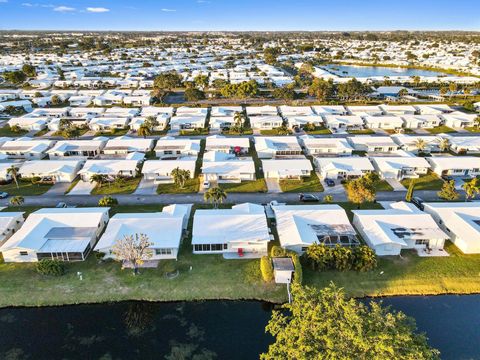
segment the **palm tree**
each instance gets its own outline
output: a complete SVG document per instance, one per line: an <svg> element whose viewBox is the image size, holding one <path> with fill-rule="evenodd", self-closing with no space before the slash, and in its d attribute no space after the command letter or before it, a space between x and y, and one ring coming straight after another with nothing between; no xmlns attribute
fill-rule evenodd
<svg viewBox="0 0 480 360"><path fill-rule="evenodd" d="M442 152L445 152L449 150L450 148L450 142L448 138L442 138L439 143L439 147Z"/></svg>
<svg viewBox="0 0 480 360"><path fill-rule="evenodd" d="M149 127L145 124L143 124L138 128L137 133L139 136L143 136L143 138L145 138L150 135L151 135L151 131Z"/></svg>
<svg viewBox="0 0 480 360"><path fill-rule="evenodd" d="M204 200L208 202L212 202L214 206L215 209L218 208L218 204L223 202L227 197L227 196L226 192L222 189L218 187L213 187L204 193Z"/></svg>
<svg viewBox="0 0 480 360"><path fill-rule="evenodd" d="M72 127L72 121L70 119L62 118L59 122L59 128L62 130L64 130L68 128Z"/></svg>
<svg viewBox="0 0 480 360"><path fill-rule="evenodd" d="M189 170L181 169L178 167L171 171L171 175L174 181L175 185L177 185L180 189L184 189L185 183L190 177L190 172Z"/></svg>
<svg viewBox="0 0 480 360"><path fill-rule="evenodd" d="M7 169L7 174L11 176L11 177L14 181L18 190L19 187L18 182L18 174L19 168L14 165L12 165L8 168Z"/></svg>
<svg viewBox="0 0 480 360"><path fill-rule="evenodd" d="M423 153L425 150L427 146L427 145L426 141L420 138L417 138L415 142L415 146L418 151L418 153Z"/></svg>
<svg viewBox="0 0 480 360"><path fill-rule="evenodd" d="M20 196L15 196L10 199L10 205L15 206L21 206L24 202L24 197Z"/></svg>
<svg viewBox="0 0 480 360"><path fill-rule="evenodd" d="M478 178L473 178L472 180L464 182L462 186L465 192L465 201L467 201L472 198L474 198L477 193L480 193L480 182Z"/></svg>
<svg viewBox="0 0 480 360"><path fill-rule="evenodd" d="M478 128L480 128L480 115L478 116L474 119L475 126Z"/></svg>
<svg viewBox="0 0 480 360"><path fill-rule="evenodd" d="M106 175L102 174L92 174L90 178L90 183L91 183L95 182L99 184L99 188L101 188L106 179Z"/></svg>

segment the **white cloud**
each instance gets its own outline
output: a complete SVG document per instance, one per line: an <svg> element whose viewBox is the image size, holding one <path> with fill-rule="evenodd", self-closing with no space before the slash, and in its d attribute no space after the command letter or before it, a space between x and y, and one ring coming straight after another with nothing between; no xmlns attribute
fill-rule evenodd
<svg viewBox="0 0 480 360"><path fill-rule="evenodd" d="M202 4L209 4L212 2L208 0L197 0L197 3Z"/></svg>
<svg viewBox="0 0 480 360"><path fill-rule="evenodd" d="M86 10L87 12L96 13L100 13L109 12L110 10L110 9L102 7L87 7Z"/></svg>
<svg viewBox="0 0 480 360"><path fill-rule="evenodd" d="M35 5L36 4L28 3L23 3L20 5L27 7L34 7Z"/></svg>
<svg viewBox="0 0 480 360"><path fill-rule="evenodd" d="M7 0L0 0L0 3L6 3L9 1Z"/></svg>
<svg viewBox="0 0 480 360"><path fill-rule="evenodd" d="M54 8L53 7L53 11L60 12L71 12L76 11L76 9L72 7L64 6L58 6Z"/></svg>
<svg viewBox="0 0 480 360"><path fill-rule="evenodd" d="M176 9L174 9L162 8L161 11L166 12L176 12Z"/></svg>

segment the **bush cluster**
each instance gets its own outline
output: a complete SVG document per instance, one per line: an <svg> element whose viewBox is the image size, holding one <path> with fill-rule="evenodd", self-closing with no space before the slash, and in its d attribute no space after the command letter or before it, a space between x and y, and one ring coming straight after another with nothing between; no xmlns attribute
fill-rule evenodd
<svg viewBox="0 0 480 360"><path fill-rule="evenodd" d="M36 268L37 272L43 275L60 276L64 275L65 273L65 263L61 261L57 260L45 259L43 259L38 262L37 261Z"/></svg>
<svg viewBox="0 0 480 360"><path fill-rule="evenodd" d="M329 270L333 270L346 271L351 270L362 271L368 271L377 267L377 258L375 252L369 247L364 245L351 248L338 245L334 247L328 247L322 244L312 244L307 250L304 255L306 261L313 269L318 271Z"/></svg>

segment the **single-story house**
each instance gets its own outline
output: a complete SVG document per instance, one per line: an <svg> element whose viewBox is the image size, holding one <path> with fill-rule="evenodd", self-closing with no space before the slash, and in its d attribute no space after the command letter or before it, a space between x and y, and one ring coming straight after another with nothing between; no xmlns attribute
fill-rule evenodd
<svg viewBox="0 0 480 360"><path fill-rule="evenodd" d="M84 261L108 222L108 214L109 208L105 207L79 208L46 208L38 210L30 214L21 228L8 239L0 248L5 262L36 262L43 259L50 259L64 261Z"/></svg>
<svg viewBox="0 0 480 360"><path fill-rule="evenodd" d="M303 146L307 155L316 156L351 156L353 149L345 138L318 138L307 135L299 137L299 141Z"/></svg>
<svg viewBox="0 0 480 360"><path fill-rule="evenodd" d="M468 176L473 177L480 175L480 160L478 157L470 156L459 156L455 157L447 156L438 156L434 157L429 157L425 159L430 163L433 172L440 176L445 176L464 177Z"/></svg>
<svg viewBox="0 0 480 360"><path fill-rule="evenodd" d="M263 159L266 158L270 158L281 157L285 158L292 157L303 157L302 148L298 142L297 137L293 136L282 136L262 137L256 136L254 138L255 148L257 152L259 158Z"/></svg>
<svg viewBox="0 0 480 360"><path fill-rule="evenodd" d="M21 165L23 163L13 162L2 162L4 161L0 162L0 181L8 181L12 180L12 177L8 170L9 169L13 166L18 169Z"/></svg>
<svg viewBox="0 0 480 360"><path fill-rule="evenodd" d="M420 115L438 115L442 114L451 113L455 110L448 105L446 104L421 104L417 105L414 105Z"/></svg>
<svg viewBox="0 0 480 360"><path fill-rule="evenodd" d="M424 211L432 216L439 226L446 232L453 243L464 253L469 254L480 253L480 203L476 202L435 202L431 203L424 203Z"/></svg>
<svg viewBox="0 0 480 360"><path fill-rule="evenodd" d="M120 136L108 140L105 146L102 151L103 154L109 156L116 157L120 156L121 157L133 152L137 152L148 153L153 149L154 139L134 138L126 136Z"/></svg>
<svg viewBox="0 0 480 360"><path fill-rule="evenodd" d="M171 173L174 169L179 168L183 170L188 170L190 173L190 178L193 178L195 174L196 158L181 158L178 160L148 160L144 162L141 172L146 180L154 180L155 183L173 183L174 181Z"/></svg>
<svg viewBox="0 0 480 360"><path fill-rule="evenodd" d="M324 115L326 127L335 132L339 130L358 129L362 129L364 122L362 117L357 115Z"/></svg>
<svg viewBox="0 0 480 360"><path fill-rule="evenodd" d="M243 113L243 110L241 106L213 106L210 113L211 117L226 117L224 116L233 117L237 112L239 113Z"/></svg>
<svg viewBox="0 0 480 360"><path fill-rule="evenodd" d="M23 225L24 221L23 212L0 212L0 246L2 245Z"/></svg>
<svg viewBox="0 0 480 360"><path fill-rule="evenodd" d="M387 129L392 130L401 129L404 123L403 119L401 117L388 115L382 116L372 116L368 115L364 116L365 126L366 128L379 129Z"/></svg>
<svg viewBox="0 0 480 360"><path fill-rule="evenodd" d="M150 243L151 255L143 260L150 261L169 259L177 259L182 238L187 225L190 213L191 205L176 205L165 206L161 212L149 213L119 213L110 218L107 228L96 245L94 250L105 254L105 258L117 259L113 251L116 243L126 237L137 234L143 234L147 236Z"/></svg>
<svg viewBox="0 0 480 360"><path fill-rule="evenodd" d="M119 129L123 129L127 127L130 121L130 119L126 117L96 117L91 119L88 125L90 129L95 131L110 130Z"/></svg>
<svg viewBox="0 0 480 360"><path fill-rule="evenodd" d="M173 107L164 107L150 106L146 106L141 108L141 111L140 116L144 117L153 116L165 115L169 118L173 115L174 109Z"/></svg>
<svg viewBox="0 0 480 360"><path fill-rule="evenodd" d="M152 117L156 118L155 119L157 123L157 125L153 127L154 132L155 131L160 131L164 130L167 126L169 122L170 118L170 116L166 114L160 114ZM133 117L130 123L129 124L130 129L137 131L144 123L147 117L141 116L137 116L139 117Z"/></svg>
<svg viewBox="0 0 480 360"><path fill-rule="evenodd" d="M53 160L56 159L90 159L95 158L99 156L106 143L106 140L97 140L68 140L58 141L52 148L47 151L49 158Z"/></svg>
<svg viewBox="0 0 480 360"><path fill-rule="evenodd" d="M204 128L206 123L206 116L204 115L197 116L191 115L178 115L178 114L170 119L170 126L172 130L187 130L191 129Z"/></svg>
<svg viewBox="0 0 480 360"><path fill-rule="evenodd" d="M248 106L245 108L247 116L249 117L256 116L273 116L278 115L278 110L276 106L264 105L266 106Z"/></svg>
<svg viewBox="0 0 480 360"><path fill-rule="evenodd" d="M19 108L23 108L26 112L30 112L33 110L32 105L32 103L28 100L16 100L12 101L0 102L0 112L2 112L6 109L10 107Z"/></svg>
<svg viewBox="0 0 480 360"><path fill-rule="evenodd" d="M439 152L439 140L437 136L429 135L412 135L400 134L396 134L391 136L391 137L400 147L403 150L414 153L418 153L418 141L423 141L425 144L425 149L422 151L427 153L434 152Z"/></svg>
<svg viewBox="0 0 480 360"><path fill-rule="evenodd" d="M286 119L289 128L303 128L306 124L311 124L318 127L323 126L324 122L323 117L319 115L312 115L308 116L304 115L297 115L295 116L287 116Z"/></svg>
<svg viewBox="0 0 480 360"><path fill-rule="evenodd" d="M401 117L403 120L405 128L416 129L421 129L432 128L440 125L442 120L436 115L432 114L424 114L420 115L402 115Z"/></svg>
<svg viewBox="0 0 480 360"><path fill-rule="evenodd" d="M210 129L219 130L226 130L230 128L235 125L236 122L233 116L218 116L214 117L210 117L209 124Z"/></svg>
<svg viewBox="0 0 480 360"><path fill-rule="evenodd" d="M46 128L48 123L52 119L49 117L32 117L28 116L22 117L18 117L12 118L7 122L8 126L12 127L17 126L23 130L30 131L40 131Z"/></svg>
<svg viewBox="0 0 480 360"><path fill-rule="evenodd" d="M210 151L205 153L203 157L202 172L204 179L210 181L215 181L219 183L237 182L255 180L255 165L251 157L237 157L234 155L224 153L222 152Z"/></svg>
<svg viewBox="0 0 480 360"><path fill-rule="evenodd" d="M444 125L453 128L458 128L471 127L475 125L475 120L479 114L468 114L456 111L449 114L445 114L439 115L444 121Z"/></svg>
<svg viewBox="0 0 480 360"><path fill-rule="evenodd" d="M70 183L75 179L82 165L82 160L31 160L23 163L21 165L18 172L22 178L29 178L40 177L44 182L61 183Z"/></svg>
<svg viewBox="0 0 480 360"><path fill-rule="evenodd" d="M331 179L346 179L360 177L367 173L371 172L375 170L369 159L365 157L315 157L314 162L319 172L322 179L328 178Z"/></svg>
<svg viewBox="0 0 480 360"><path fill-rule="evenodd" d="M359 105L355 106L347 106L347 109L350 115L367 116L380 116L384 115L384 111L378 106L374 105Z"/></svg>
<svg viewBox="0 0 480 360"><path fill-rule="evenodd" d="M248 153L250 146L250 139L247 137L226 137L217 135L213 135L206 138L206 144L205 151L212 151L223 152L229 154L244 154Z"/></svg>
<svg viewBox="0 0 480 360"><path fill-rule="evenodd" d="M81 107L86 107L92 104L94 97L92 96L82 96L76 95L78 96L72 96L69 98L69 102L70 106Z"/></svg>
<svg viewBox="0 0 480 360"><path fill-rule="evenodd" d="M380 107L384 112L385 114L390 115L395 115L399 116L406 115L413 115L417 113L417 109L414 106L410 105L380 105Z"/></svg>
<svg viewBox="0 0 480 360"><path fill-rule="evenodd" d="M425 159L425 158L413 156L396 156L392 157L369 157L381 178L386 179L391 179L402 180L406 178L417 178L422 175L426 175L431 166Z"/></svg>
<svg viewBox="0 0 480 360"><path fill-rule="evenodd" d="M84 166L79 172L79 174L84 181L90 181L91 176L96 174L100 174L108 176L111 178L114 178L118 176L129 177L133 177L137 176L137 171L138 161L134 160L114 159L110 160L87 160Z"/></svg>
<svg viewBox="0 0 480 360"><path fill-rule="evenodd" d="M106 110L105 108L97 107L98 108L84 107L79 107L77 108L71 108L69 111L69 116L71 117L82 118L86 118L90 119L96 117L100 117Z"/></svg>
<svg viewBox="0 0 480 360"><path fill-rule="evenodd" d="M310 106L293 106L283 105L279 107L281 115L284 117L299 117L312 116L316 115L315 113Z"/></svg>
<svg viewBox="0 0 480 360"><path fill-rule="evenodd" d="M342 105L318 105L316 106L312 106L312 108L317 115L337 115L341 116L343 115L347 115L348 113L347 109Z"/></svg>
<svg viewBox="0 0 480 360"><path fill-rule="evenodd" d="M303 177L307 177L311 175L311 171L313 171L313 167L309 159L304 158L302 159L266 159L262 160L262 167L266 178L285 179L299 179Z"/></svg>
<svg viewBox="0 0 480 360"><path fill-rule="evenodd" d="M352 136L347 138L348 141L354 149L356 151L364 151L368 153L390 153L395 152L399 149L399 145L394 142L389 136L376 136L362 135L360 136Z"/></svg>
<svg viewBox="0 0 480 360"><path fill-rule="evenodd" d="M450 146L450 150L458 154L480 154L480 136L451 136L447 134L440 134L439 137L442 138L447 138Z"/></svg>
<svg viewBox="0 0 480 360"><path fill-rule="evenodd" d="M231 209L215 209L195 210L192 235L193 254L200 254L204 253L211 254L224 254L224 257L231 258L246 257L244 258L259 257L268 254L268 243L273 237L270 235L264 208L260 205L248 203L243 203L232 207Z"/></svg>
<svg viewBox="0 0 480 360"><path fill-rule="evenodd" d="M183 107L180 107L176 108L175 115L179 117L201 117L206 118L206 117L208 113L208 108L181 106Z"/></svg>
<svg viewBox="0 0 480 360"><path fill-rule="evenodd" d="M0 154L3 154L9 157L7 158L20 159L26 159L30 160L37 159L41 159L45 157L48 149L52 147L55 142L50 140L42 139L34 139L26 137L20 139L5 142L0 148Z"/></svg>
<svg viewBox="0 0 480 360"><path fill-rule="evenodd" d="M198 139L179 138L167 137L161 137L157 142L154 150L157 157L161 159L173 159L181 157L198 157L198 153L200 152L200 140Z"/></svg>
<svg viewBox="0 0 480 360"><path fill-rule="evenodd" d="M281 246L286 249L294 251L300 254L304 253L311 244L323 244L330 247L338 244L344 246L354 246L359 245L355 230L352 226L344 209L338 205L334 204L327 205L273 205L272 208L275 218L277 231Z"/></svg>
<svg viewBox="0 0 480 360"><path fill-rule="evenodd" d="M276 115L264 115L260 116L253 116L249 118L252 129L263 130L269 130L275 128L281 127L283 124L283 120L280 116Z"/></svg>
<svg viewBox="0 0 480 360"><path fill-rule="evenodd" d="M443 250L444 243L448 236L445 232L441 230L430 215L419 210L412 204L401 201L396 203L390 204L390 208L379 210L353 210L354 217L353 224L367 244L380 256L391 255L400 255L402 249L416 249L421 256L423 251L434 250Z"/></svg>

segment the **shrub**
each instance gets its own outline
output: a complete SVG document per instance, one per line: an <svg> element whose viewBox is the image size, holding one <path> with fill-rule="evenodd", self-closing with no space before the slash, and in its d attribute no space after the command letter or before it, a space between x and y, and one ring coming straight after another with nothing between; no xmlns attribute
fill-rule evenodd
<svg viewBox="0 0 480 360"><path fill-rule="evenodd" d="M276 245L272 247L270 251L270 256L273 257L281 257L286 255L286 250L283 248L279 246Z"/></svg>
<svg viewBox="0 0 480 360"><path fill-rule="evenodd" d="M375 269L377 266L377 258L374 250L367 246L363 245L354 249L353 255L354 259L353 268L357 271L369 271Z"/></svg>
<svg viewBox="0 0 480 360"><path fill-rule="evenodd" d="M105 196L99 200L98 205L102 207L107 207L111 206L118 205L118 201L117 199L110 196Z"/></svg>
<svg viewBox="0 0 480 360"><path fill-rule="evenodd" d="M43 275L61 276L65 274L65 263L58 260L45 259L41 259L36 265L36 268L37 272Z"/></svg>
<svg viewBox="0 0 480 360"><path fill-rule="evenodd" d="M293 283L296 284L301 285L303 280L303 271L298 254L294 253L290 255L292 256L291 257L294 265L295 273L294 271Z"/></svg>
<svg viewBox="0 0 480 360"><path fill-rule="evenodd" d="M95 252L95 256L97 260L103 260L106 254L102 252Z"/></svg>
<svg viewBox="0 0 480 360"><path fill-rule="evenodd" d="M271 282L274 278L274 272L272 262L269 256L263 256L260 261L260 268L263 280L266 282Z"/></svg>
<svg viewBox="0 0 480 360"><path fill-rule="evenodd" d="M332 251L333 257L333 263L335 264L335 268L340 271L347 271L351 269L353 265L353 254L351 248L349 248L343 247L337 244L331 251Z"/></svg>

